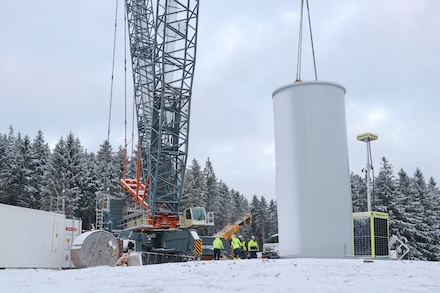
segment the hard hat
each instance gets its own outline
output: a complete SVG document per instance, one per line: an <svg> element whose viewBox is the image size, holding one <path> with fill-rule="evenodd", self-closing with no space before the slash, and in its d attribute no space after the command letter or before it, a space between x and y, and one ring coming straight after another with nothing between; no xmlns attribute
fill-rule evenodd
<svg viewBox="0 0 440 293"><path fill-rule="evenodd" d="M239 238L242 239L244 237L241 235L239 235Z"/></svg>
<svg viewBox="0 0 440 293"><path fill-rule="evenodd" d="M252 235L251 238L252 239L254 240L255 238L256 237Z"/></svg>
<svg viewBox="0 0 440 293"><path fill-rule="evenodd" d="M236 237L235 233L233 236L232 234L232 238L235 238Z"/></svg>

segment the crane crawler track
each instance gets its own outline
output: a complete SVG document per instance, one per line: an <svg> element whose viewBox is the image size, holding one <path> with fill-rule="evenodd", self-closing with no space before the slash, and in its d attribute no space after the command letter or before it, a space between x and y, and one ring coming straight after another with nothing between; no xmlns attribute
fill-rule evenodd
<svg viewBox="0 0 440 293"><path fill-rule="evenodd" d="M195 256L183 254L170 254L166 253L148 252L142 252L141 256L142 258L142 264L144 265L159 264L165 263L186 262L196 260Z"/></svg>

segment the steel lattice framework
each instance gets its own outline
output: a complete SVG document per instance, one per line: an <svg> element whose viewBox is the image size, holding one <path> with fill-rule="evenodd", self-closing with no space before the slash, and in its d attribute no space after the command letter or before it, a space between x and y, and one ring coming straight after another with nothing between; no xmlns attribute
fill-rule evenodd
<svg viewBox="0 0 440 293"><path fill-rule="evenodd" d="M199 0L157 0L154 4L152 0L126 0L126 5L134 84L134 96L137 114L140 155L142 163L142 179L149 181L146 200L152 215L178 215L181 200L187 157L190 107L195 60L199 4Z"/></svg>

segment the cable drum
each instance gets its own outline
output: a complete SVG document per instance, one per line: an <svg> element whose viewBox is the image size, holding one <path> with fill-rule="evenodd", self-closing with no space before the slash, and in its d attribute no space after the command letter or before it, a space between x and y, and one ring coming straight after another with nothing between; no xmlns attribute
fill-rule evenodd
<svg viewBox="0 0 440 293"><path fill-rule="evenodd" d="M72 245L71 256L72 263L74 264L75 268L85 268L97 266L115 266L119 256L119 248L117 240L111 233L103 230L97 230L86 232L76 238Z"/></svg>

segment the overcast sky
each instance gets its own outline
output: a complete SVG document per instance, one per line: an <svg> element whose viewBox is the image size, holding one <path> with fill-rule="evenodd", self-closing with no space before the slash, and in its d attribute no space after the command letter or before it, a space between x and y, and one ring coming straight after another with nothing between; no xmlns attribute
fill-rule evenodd
<svg viewBox="0 0 440 293"><path fill-rule="evenodd" d="M396 174L402 167L410 176L418 166L427 179L431 176L440 181L440 123L438 91L439 78L440 26L440 1L406 0L309 0L319 80L338 82L346 88L346 114L350 170L359 175L366 164L366 144L356 140L356 135L366 132L376 133L380 139L372 143L373 164L378 174L381 157L385 156L393 165ZM300 1L226 0L205 0L200 2L198 45L192 104L188 164L194 157L203 165L208 157L212 161L217 177L249 198L254 194L275 199L275 158L272 93L276 88L295 81ZM0 30L2 39L0 47L0 133L7 133L10 125L16 130L33 138L41 129L51 146L71 131L78 137L88 151L95 152L107 137L114 26L116 2L109 0L82 0L72 1L42 0L38 1L24 0L18 5L13 1L0 1ZM110 141L115 148L124 143L123 2L119 0L119 15ZM314 80L308 35L304 35L302 80ZM129 74L128 97L131 104L132 86Z"/></svg>

